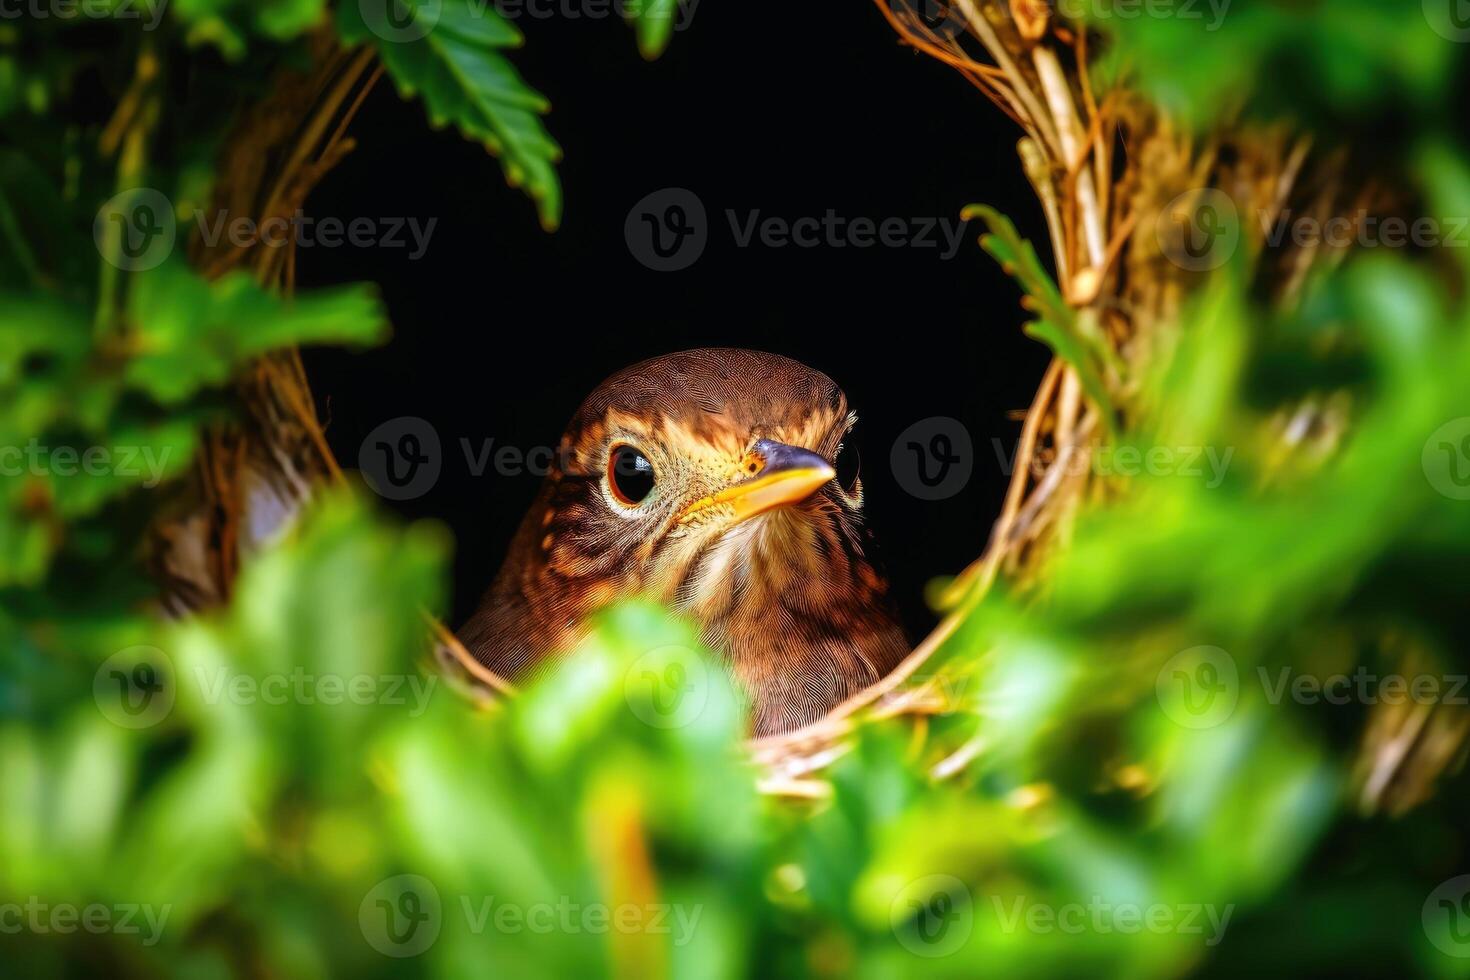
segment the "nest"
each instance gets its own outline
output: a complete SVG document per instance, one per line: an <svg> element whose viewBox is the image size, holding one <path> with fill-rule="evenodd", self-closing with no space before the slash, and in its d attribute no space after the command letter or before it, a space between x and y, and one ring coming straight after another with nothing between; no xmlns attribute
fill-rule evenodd
<svg viewBox="0 0 1470 980"><path fill-rule="evenodd" d="M1126 381L1169 346L1182 304L1206 277L1168 259L1168 213L1209 192L1226 194L1240 213L1264 218L1241 223L1242 246L1261 254L1265 232L1286 209L1325 221L1338 214L1365 214L1378 192L1348 182L1344 156L1285 128L1231 123L1203 135L1187 132L1126 85L1095 93L1089 72L1098 38L1057 18L1042 0L956 0L938 25L907 3L874 0L902 44L953 67L1021 129L1017 157L1044 211L1060 297L1097 353L1092 371L1058 357L1047 369L1025 414L1014 474L984 553L939 596L943 620L891 674L801 730L753 741L749 748L768 794L819 798L831 791L821 773L850 747L853 729L867 720L902 717L922 748L930 718L956 709L945 687L925 667L1002 575L1022 591L1044 580L1048 555L1065 546L1078 509L1119 491L1110 479L1072 461L1091 453L1127 420L1135 394ZM238 384L243 421L211 433L198 464L192 504L159 525L155 566L174 614L227 598L242 556L261 545L324 484L342 477L324 436L299 358L293 353L263 359ZM380 73L367 50L343 50L325 33L313 43L311 70L282 74L267 101L242 117L222 159L216 202L233 213L270 217L291 215L325 173L352 148L347 126ZM1365 805L1401 807L1420 800L1465 733L1464 717L1389 710L1371 721L1360 766ZM190 257L208 276L247 267L266 285L289 291L294 281L294 250L206 246L195 240ZM1314 266L1340 261L1344 253L1315 244L1274 251L1260 274L1274 303L1291 304ZM477 663L441 624L430 620L441 666L482 700L514 695L514 686ZM942 748L930 775L943 779L961 770L984 746L968 742ZM1328 440L1340 422L1318 406L1298 407ZM1014 252L992 239L988 248L1014 265Z"/></svg>

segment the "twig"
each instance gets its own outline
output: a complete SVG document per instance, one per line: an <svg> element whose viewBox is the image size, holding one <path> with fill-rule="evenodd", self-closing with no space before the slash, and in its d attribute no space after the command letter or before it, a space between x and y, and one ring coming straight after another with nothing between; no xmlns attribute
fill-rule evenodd
<svg viewBox="0 0 1470 980"><path fill-rule="evenodd" d="M1006 550L1010 529L1024 501L1031 470L1030 466L1044 418L1065 363L1059 358L1053 358L1044 375L1025 418L1002 511L994 526L989 543L981 558L962 571L943 593L940 601L944 608L952 607L971 589L988 590Z"/></svg>
<svg viewBox="0 0 1470 980"><path fill-rule="evenodd" d="M1025 109L1034 129L1044 141L1055 157L1061 159L1060 144L1052 121L1046 114L1024 75L1018 67L984 15L977 7L974 0L956 0L969 26L1011 81L1016 94Z"/></svg>
<svg viewBox="0 0 1470 980"><path fill-rule="evenodd" d="M421 611L437 641L454 659L460 667L473 677L502 696L514 696L517 690L512 684L478 662L451 631L436 617L426 611Z"/></svg>
<svg viewBox="0 0 1470 980"><path fill-rule="evenodd" d="M286 189L296 183L297 175L309 155L315 152L326 130L375 56L373 49L364 47L353 55L347 67L337 78L325 99L316 106L286 162L281 168L261 210L260 220L275 216L283 216ZM231 248L210 258L204 270L207 277L216 277L234 265L252 245L248 243L232 244ZM361 105L363 96L360 92L338 126L339 133Z"/></svg>
<svg viewBox="0 0 1470 980"><path fill-rule="evenodd" d="M1018 540L1027 534L1036 518L1062 481L1069 469L1073 455L1091 434L1093 416L1087 416L1077 430L1077 439L1065 444L1028 500L1013 525L1010 535L1012 541Z"/></svg>
<svg viewBox="0 0 1470 980"><path fill-rule="evenodd" d="M968 740L956 751L932 767L929 774L936 779L946 779L962 770L972 762L985 748L987 743L983 736L977 735Z"/></svg>
<svg viewBox="0 0 1470 980"><path fill-rule="evenodd" d="M1088 267L1097 268L1102 265L1105 248L1105 236L1092 171L1081 168L1086 159L1082 141L1083 132L1077 121L1075 109L1067 82L1054 52L1043 44L1032 48L1033 61L1056 126L1061 149L1061 160L1071 176L1075 189L1074 197L1079 208L1087 251Z"/></svg>
<svg viewBox="0 0 1470 980"><path fill-rule="evenodd" d="M1017 147L1023 170L1041 202L1046 219L1059 281L1065 286L1072 281L1070 258L1067 253L1065 227L1052 178L1052 169L1041 148L1032 137L1022 137Z"/></svg>

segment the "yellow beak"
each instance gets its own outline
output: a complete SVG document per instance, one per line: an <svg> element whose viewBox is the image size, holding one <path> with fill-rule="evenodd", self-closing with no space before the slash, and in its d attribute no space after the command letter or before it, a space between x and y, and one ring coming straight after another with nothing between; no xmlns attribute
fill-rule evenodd
<svg viewBox="0 0 1470 980"><path fill-rule="evenodd" d="M758 474L693 503L681 514L679 521L683 522L696 513L717 505L727 505L733 509L735 520L739 522L778 507L795 503L805 499L835 477L835 471L829 462L817 453L768 440L760 440L755 443L753 455L764 462Z"/></svg>

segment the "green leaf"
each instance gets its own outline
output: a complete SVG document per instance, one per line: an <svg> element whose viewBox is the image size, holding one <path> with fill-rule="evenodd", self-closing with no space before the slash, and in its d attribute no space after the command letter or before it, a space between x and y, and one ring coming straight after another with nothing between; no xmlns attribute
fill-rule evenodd
<svg viewBox="0 0 1470 980"><path fill-rule="evenodd" d="M326 0L173 0L170 8L174 16L186 25L191 43L215 43L230 59L243 55L247 43L245 35L248 31L276 41L290 40L324 22L326 15Z"/></svg>
<svg viewBox="0 0 1470 980"><path fill-rule="evenodd" d="M131 345L135 353L126 367L127 382L165 403L179 403L203 388L224 383L237 366L270 350L297 344L326 343L371 343L384 337L388 322L372 288L357 286L314 292L285 300L264 292L246 272L234 272L214 282L206 282L182 264L170 263L137 277L130 292L128 310Z"/></svg>
<svg viewBox="0 0 1470 980"><path fill-rule="evenodd" d="M1026 333L1046 344L1076 371L1083 389L1099 411L1108 432L1116 431L1116 418L1111 399L1103 379L1101 365L1111 362L1111 353L1100 339L1085 331L1077 314L1067 303L1041 262L1031 242L1022 238L1012 222L995 208L974 203L961 211L964 218L982 217L991 231L982 237L981 244L1022 287L1026 294L1023 305L1040 316L1025 326Z"/></svg>
<svg viewBox="0 0 1470 980"><path fill-rule="evenodd" d="M546 99L527 85L500 50L521 46L521 34L488 4L475 4L468 0L379 0L375 3L345 3L338 10L338 28L345 42L372 42L402 95L422 98L433 126L455 125L466 138L481 143L500 160L508 184L523 189L535 201L542 226L550 231L559 226L562 208L561 189L554 165L562 153L539 119L550 108ZM390 4L393 17L385 16Z"/></svg>
<svg viewBox="0 0 1470 980"><path fill-rule="evenodd" d="M646 0L629 4L627 14L634 27L640 52L646 60L656 60L667 47L675 26L675 20L680 12L679 0Z"/></svg>

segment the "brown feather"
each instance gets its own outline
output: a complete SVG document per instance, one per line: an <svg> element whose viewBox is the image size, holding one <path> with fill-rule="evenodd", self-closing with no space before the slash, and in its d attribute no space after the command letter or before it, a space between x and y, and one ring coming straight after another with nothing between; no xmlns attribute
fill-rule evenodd
<svg viewBox="0 0 1470 980"><path fill-rule="evenodd" d="M864 549L860 486L850 493L832 481L802 500L736 523L717 506L688 518L687 505L740 481L754 442L763 439L813 451L832 461L853 421L843 393L826 375L779 355L732 349L701 349L666 355L620 371L597 388L578 409L560 444L556 463L517 533L501 571L459 637L486 667L518 681L576 645L592 613L614 601L643 595L668 603L697 619L705 642L725 655L734 676L751 700L756 735L785 731L815 719L892 668L908 649L883 582ZM635 445L654 464L656 490L637 507L622 507L606 487L609 454L620 443Z"/></svg>

